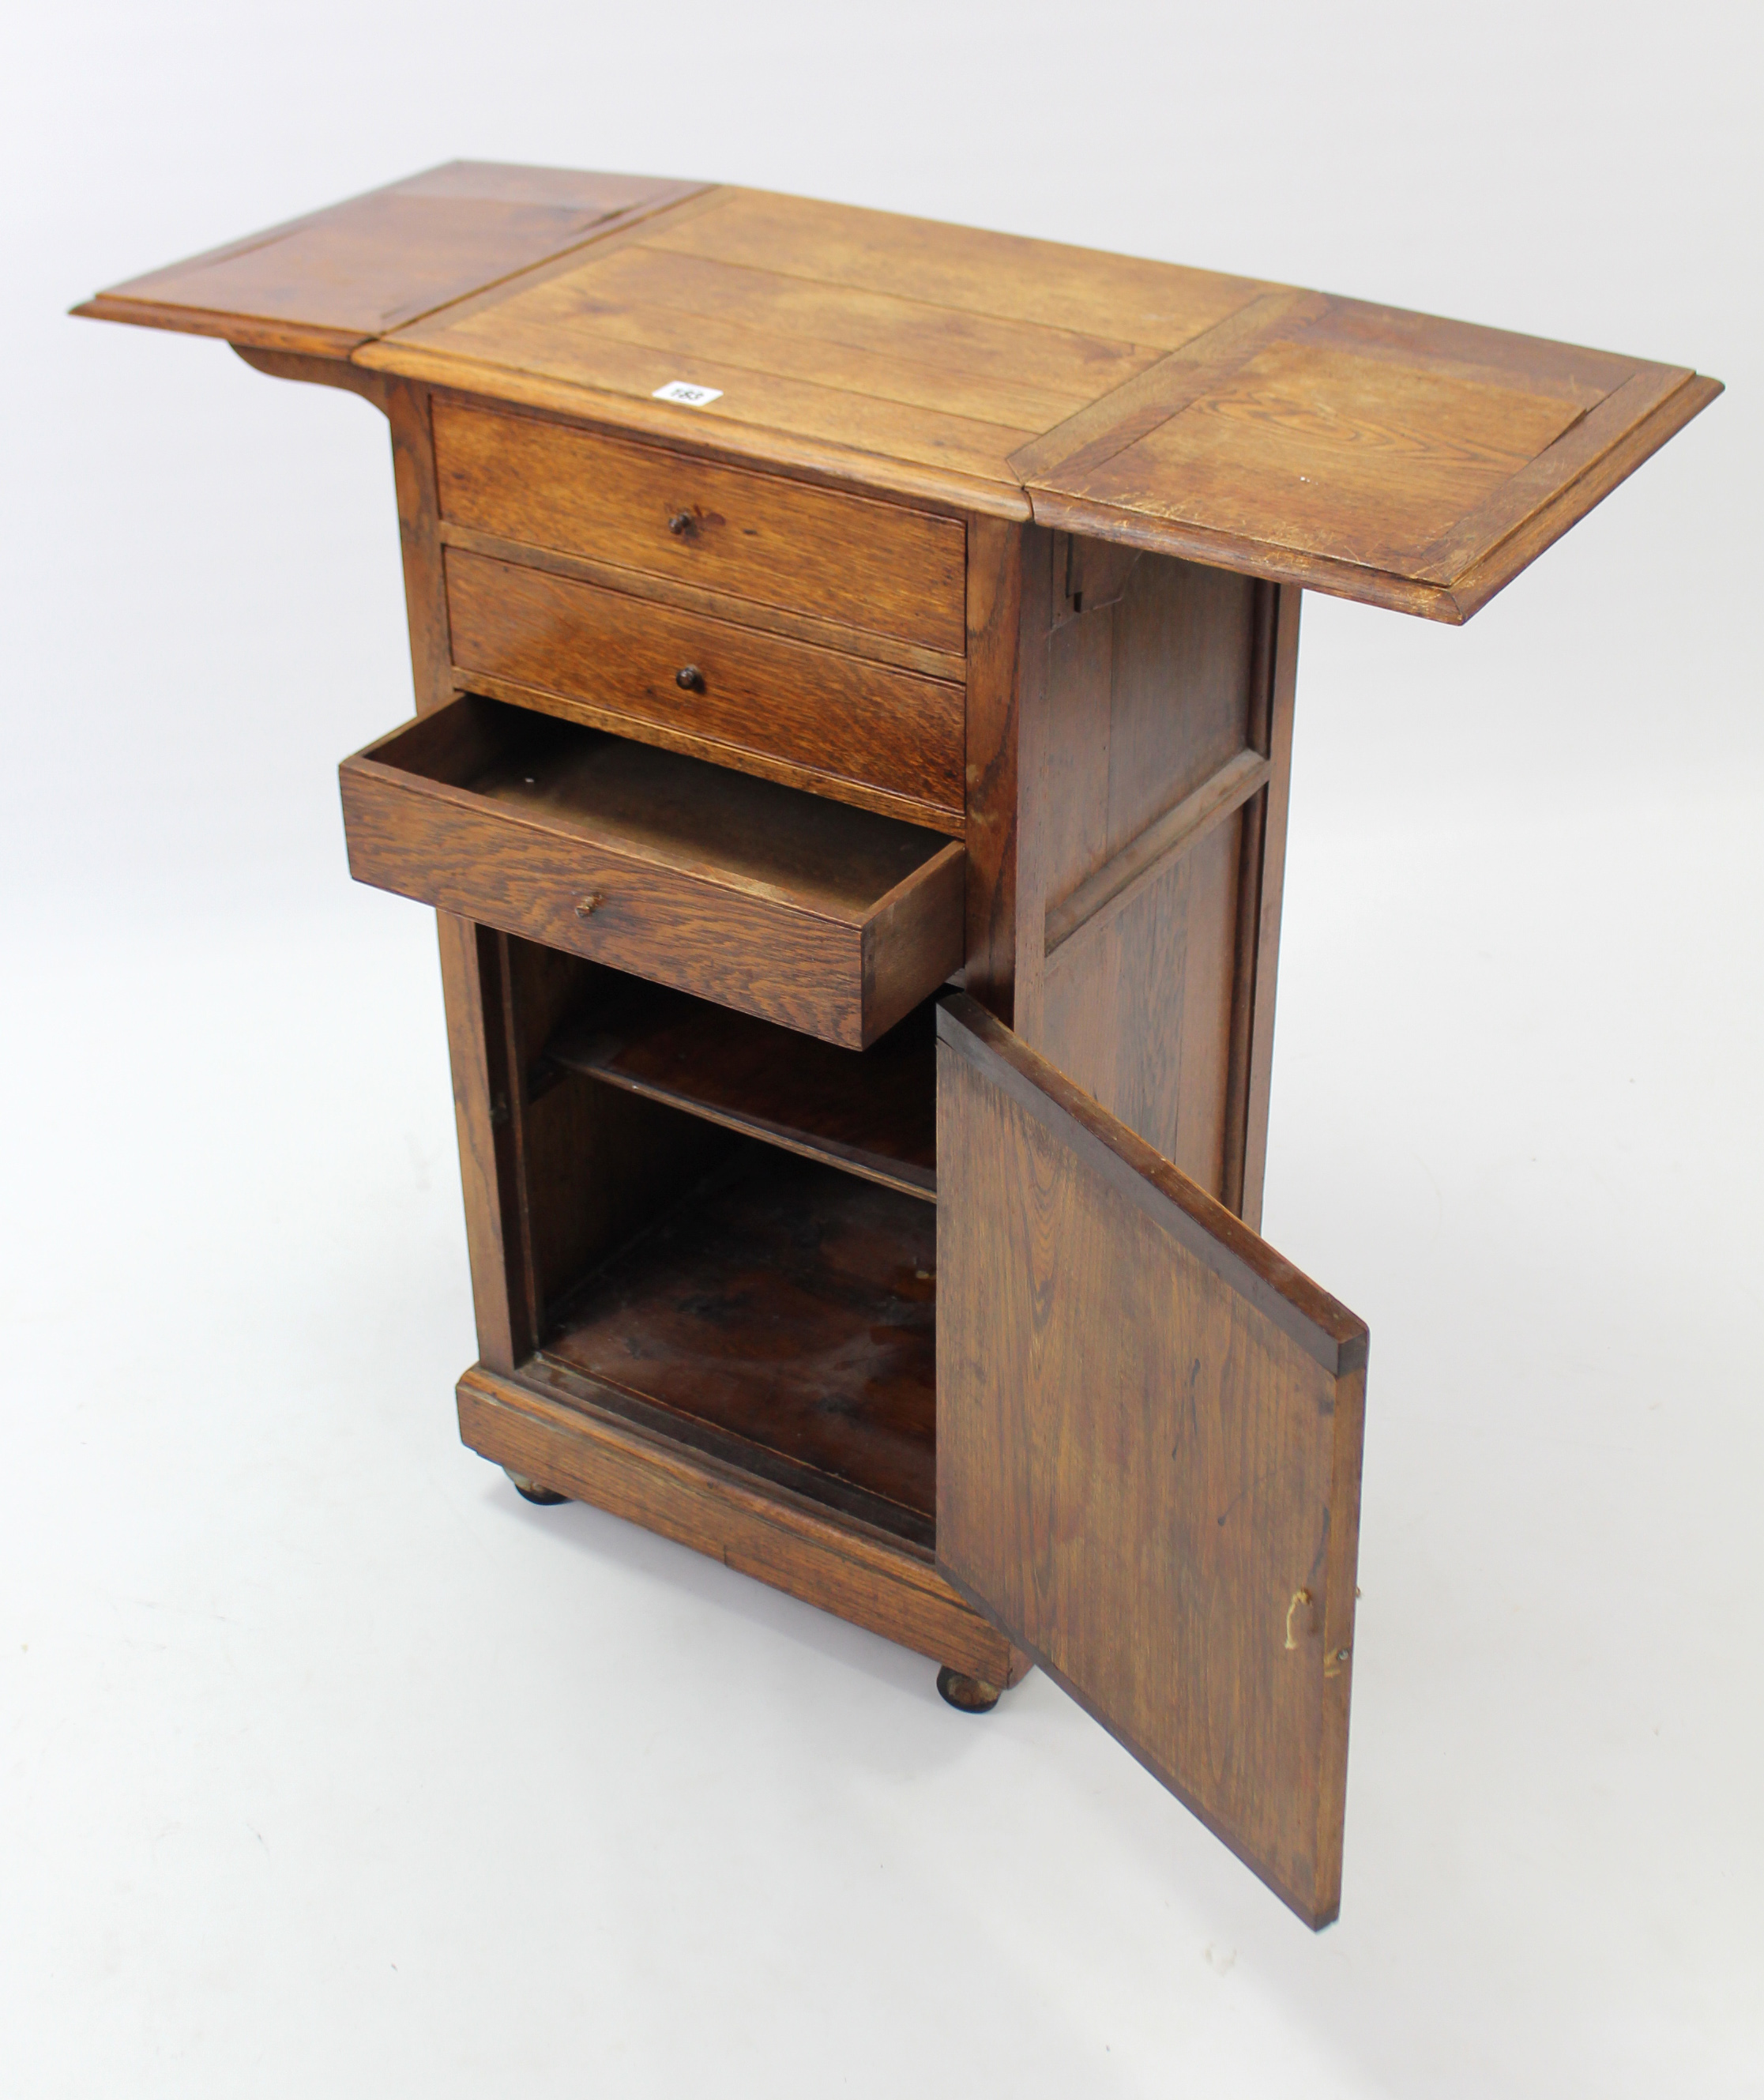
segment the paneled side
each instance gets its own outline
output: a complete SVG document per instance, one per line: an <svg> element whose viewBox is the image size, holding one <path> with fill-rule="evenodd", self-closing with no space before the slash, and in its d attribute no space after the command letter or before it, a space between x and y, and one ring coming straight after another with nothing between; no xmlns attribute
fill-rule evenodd
<svg viewBox="0 0 1764 2100"><path fill-rule="evenodd" d="M1063 536L1054 540L1052 611L1046 640L1037 765L1025 767L1024 819L1040 902L1025 932L1039 952L1023 969L1041 995L1018 1018L1025 1039L1126 1124L1215 1195L1237 1207L1242 1197L1249 1051L1246 1027L1263 919L1258 906L1266 834L1272 592L1253 580L1176 560Z"/></svg>
<svg viewBox="0 0 1764 2100"><path fill-rule="evenodd" d="M1225 1187L1230 1051L1242 819L1241 811L1214 828L1189 852L1176 856L1122 909L1053 950L1047 965L1043 1055L1205 1189L1221 1198Z"/></svg>
<svg viewBox="0 0 1764 2100"><path fill-rule="evenodd" d="M437 916L475 1323L480 1361L496 1370L509 1372L536 1346L529 1245L515 1156L516 1130L509 1110L504 943L494 932L444 911Z"/></svg>
<svg viewBox="0 0 1764 2100"><path fill-rule="evenodd" d="M512 1082L508 944L505 938L462 915L441 910L436 914L476 1326L481 1362L499 1371L511 1371L536 1345L539 1305L529 1216L518 1154L524 1136L514 1104L521 1090ZM395 381L386 390L417 712L430 716L453 699L429 390L409 382Z"/></svg>
<svg viewBox="0 0 1764 2100"><path fill-rule="evenodd" d="M1255 588L1251 580L1166 558L1143 555L1128 567L1115 595L1098 600L1074 552L1092 543L1065 540L1067 586L1050 645L1050 836L1047 904L1052 908L1249 743Z"/></svg>

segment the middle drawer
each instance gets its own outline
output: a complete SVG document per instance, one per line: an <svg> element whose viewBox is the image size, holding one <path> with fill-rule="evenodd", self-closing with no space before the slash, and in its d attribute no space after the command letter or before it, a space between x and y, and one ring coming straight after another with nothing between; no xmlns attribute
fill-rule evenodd
<svg viewBox="0 0 1764 2100"><path fill-rule="evenodd" d="M514 688L545 708L954 833L963 829L965 695L960 686L452 546L444 557L453 664L470 678Z"/></svg>
<svg viewBox="0 0 1764 2100"><path fill-rule="evenodd" d="M964 948L964 849L932 832L481 695L465 695L404 726L343 763L341 781L351 871L357 880L853 1049L867 1048L933 992L960 964Z"/></svg>

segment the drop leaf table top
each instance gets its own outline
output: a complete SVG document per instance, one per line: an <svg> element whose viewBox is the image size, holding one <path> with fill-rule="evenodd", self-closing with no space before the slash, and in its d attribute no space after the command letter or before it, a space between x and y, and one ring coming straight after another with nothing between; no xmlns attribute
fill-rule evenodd
<svg viewBox="0 0 1764 2100"><path fill-rule="evenodd" d="M840 480L1203 561L1456 624L1466 620L1718 394L1720 383L1682 366L1573 346L1243 277L726 185L461 161L448 165L109 289L78 311L213 335L264 350L302 352L836 477ZM671 381L715 393L702 408L655 398Z"/></svg>

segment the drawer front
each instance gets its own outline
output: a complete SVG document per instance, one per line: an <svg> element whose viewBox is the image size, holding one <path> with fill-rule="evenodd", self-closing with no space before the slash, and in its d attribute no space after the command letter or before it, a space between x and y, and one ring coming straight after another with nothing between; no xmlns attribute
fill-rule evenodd
<svg viewBox="0 0 1764 2100"><path fill-rule="evenodd" d="M936 989L962 960L965 858L959 843L732 774L469 695L406 726L343 763L340 779L351 871L357 880L853 1048L864 1048Z"/></svg>
<svg viewBox="0 0 1764 2100"><path fill-rule="evenodd" d="M432 409L439 496L443 520L496 536L636 570L959 655L965 651L965 527L960 521L526 417L438 401Z"/></svg>
<svg viewBox="0 0 1764 2100"><path fill-rule="evenodd" d="M351 873L356 879L483 923L856 1048L862 1044L861 933L599 847L518 828L493 812L463 810L399 790L353 792L346 779L344 801Z"/></svg>
<svg viewBox="0 0 1764 2100"><path fill-rule="evenodd" d="M961 686L454 548L445 555L452 660L461 671L576 700L598 712L677 735L703 739L760 761L756 769L807 775L836 796L845 783L906 798L955 829L962 823L965 695Z"/></svg>

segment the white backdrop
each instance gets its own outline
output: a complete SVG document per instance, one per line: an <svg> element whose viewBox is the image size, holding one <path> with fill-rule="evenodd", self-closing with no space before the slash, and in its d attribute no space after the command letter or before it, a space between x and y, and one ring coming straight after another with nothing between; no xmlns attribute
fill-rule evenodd
<svg viewBox="0 0 1764 2100"><path fill-rule="evenodd" d="M105 4L68 0L13 22L4 77L5 532L3 1423L0 1494L0 2086L34 2095L1096 2094L1739 2095L1764 2085L1760 1531L1761 540L1760 40L1755 8L1529 6L709 6ZM426 913L347 883L332 767L410 704L387 442L364 403L263 380L217 345L64 320L68 303L123 276L455 155L655 171L762 184L1332 289L1713 370L1731 392L1462 632L1307 598L1266 1230L1373 1326L1344 1912L1315 1939L1041 1678L977 1722L939 1704L928 1664L595 1511L533 1511L455 1440L449 1388L473 1348L432 926Z"/></svg>

